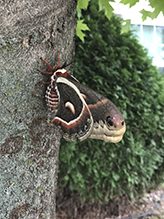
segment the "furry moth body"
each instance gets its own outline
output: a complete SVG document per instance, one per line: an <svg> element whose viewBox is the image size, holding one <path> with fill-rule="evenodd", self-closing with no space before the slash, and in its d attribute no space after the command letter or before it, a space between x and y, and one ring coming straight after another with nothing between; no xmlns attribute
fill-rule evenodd
<svg viewBox="0 0 164 219"><path fill-rule="evenodd" d="M79 139L81 141L89 137L90 138L100 139L105 141L109 141L114 143L119 142L122 138L126 130L126 126L122 115L116 106L109 100L104 97L98 93L88 88L81 84L72 76L68 74L66 70L60 67L59 51L58 54L58 65L53 69L46 61L41 58L45 63L50 70L50 72L41 71L42 73L47 74L51 76L51 80L47 83L49 84L46 91L46 95L45 95L48 108L54 112L54 119L51 121L55 124L60 126L64 137L68 141L75 141Z"/></svg>

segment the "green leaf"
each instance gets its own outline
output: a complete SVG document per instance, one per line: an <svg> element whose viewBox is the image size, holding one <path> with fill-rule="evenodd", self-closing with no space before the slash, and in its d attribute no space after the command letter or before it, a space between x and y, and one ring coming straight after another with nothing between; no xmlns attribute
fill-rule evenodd
<svg viewBox="0 0 164 219"><path fill-rule="evenodd" d="M128 32L130 28L130 24L131 20L129 19L125 20L124 21L123 19L122 24L121 34L124 33Z"/></svg>
<svg viewBox="0 0 164 219"><path fill-rule="evenodd" d="M157 18L157 17L161 11L161 10L156 9L152 12L151 13L151 17L152 19Z"/></svg>
<svg viewBox="0 0 164 219"><path fill-rule="evenodd" d="M83 9L86 10L88 6L90 0L78 0L77 8Z"/></svg>
<svg viewBox="0 0 164 219"><path fill-rule="evenodd" d="M131 8L133 6L138 2L139 2L139 0L122 0L119 2L125 4L123 5L129 4Z"/></svg>
<svg viewBox="0 0 164 219"><path fill-rule="evenodd" d="M150 6L155 9L154 10L153 12L144 10L144 9L139 12L143 15L142 16L143 21L146 20L147 17L150 17L152 19L157 18L157 17L162 10L163 16L164 14L164 1L158 0L149 0Z"/></svg>
<svg viewBox="0 0 164 219"><path fill-rule="evenodd" d="M85 34L81 31L83 31L90 30L87 25L82 22L85 20L78 20L77 23L76 31L76 35L80 38L83 43L84 41Z"/></svg>
<svg viewBox="0 0 164 219"><path fill-rule="evenodd" d="M108 19L110 19L112 15L112 11L114 10L112 6L109 4L109 0L99 0L99 10L100 12L103 8L105 10L105 14Z"/></svg>
<svg viewBox="0 0 164 219"><path fill-rule="evenodd" d="M78 20L80 20L80 19L82 16L82 10L81 9L77 7L76 9L77 15Z"/></svg>
<svg viewBox="0 0 164 219"><path fill-rule="evenodd" d="M69 180L69 176L67 174L64 178L65 181L68 181Z"/></svg>
<svg viewBox="0 0 164 219"><path fill-rule="evenodd" d="M160 14L158 13L162 11L162 12L164 16L164 1L162 0L149 0L150 6L155 9L156 12L154 12Z"/></svg>
<svg viewBox="0 0 164 219"><path fill-rule="evenodd" d="M111 184L114 189L116 186L115 182L112 180L111 179Z"/></svg>
<svg viewBox="0 0 164 219"><path fill-rule="evenodd" d="M113 179L116 181L118 181L120 177L117 173L112 172Z"/></svg>
<svg viewBox="0 0 164 219"><path fill-rule="evenodd" d="M156 18L158 16L159 12L160 11L154 10L153 12L149 11L147 11L143 9L143 10L140 11L140 12L142 15L142 20L144 21L148 18L146 17L150 17L152 19Z"/></svg>
<svg viewBox="0 0 164 219"><path fill-rule="evenodd" d="M129 159L130 162L132 166L135 166L136 161L135 157L132 157L132 155Z"/></svg>

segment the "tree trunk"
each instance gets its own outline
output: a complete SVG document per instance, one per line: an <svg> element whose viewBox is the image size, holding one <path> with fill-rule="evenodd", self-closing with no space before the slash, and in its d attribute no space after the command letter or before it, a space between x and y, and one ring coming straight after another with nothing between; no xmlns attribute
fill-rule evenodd
<svg viewBox="0 0 164 219"><path fill-rule="evenodd" d="M8 218L12 219L23 218L33 219L40 218L55 218L55 194L60 140L61 136L57 127L48 122L49 115L44 96L46 86L39 83L41 81L46 81L47 78L36 69L47 70L45 64L38 58L42 57L53 66L57 64L57 51L60 51L61 65L70 63L73 59L74 43L76 1L68 0L30 0L26 1L14 0L13 1L1 0L0 5L0 84L0 175L0 219L4 219Z"/></svg>

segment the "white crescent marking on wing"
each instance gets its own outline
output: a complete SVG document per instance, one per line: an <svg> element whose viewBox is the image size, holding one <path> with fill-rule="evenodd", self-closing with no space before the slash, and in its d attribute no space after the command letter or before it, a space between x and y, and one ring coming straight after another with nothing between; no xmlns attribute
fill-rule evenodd
<svg viewBox="0 0 164 219"><path fill-rule="evenodd" d="M75 113L75 109L74 105L70 102L69 101L65 103L65 107L69 108L74 115Z"/></svg>

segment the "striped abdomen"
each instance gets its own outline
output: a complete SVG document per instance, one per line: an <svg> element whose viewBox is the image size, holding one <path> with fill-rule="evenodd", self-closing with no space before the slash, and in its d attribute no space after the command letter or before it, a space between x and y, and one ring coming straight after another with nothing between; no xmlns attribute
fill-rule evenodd
<svg viewBox="0 0 164 219"><path fill-rule="evenodd" d="M59 96L57 88L54 88L54 86L50 85L47 87L45 98L46 96L46 99L47 105L50 110L57 110L58 106Z"/></svg>

